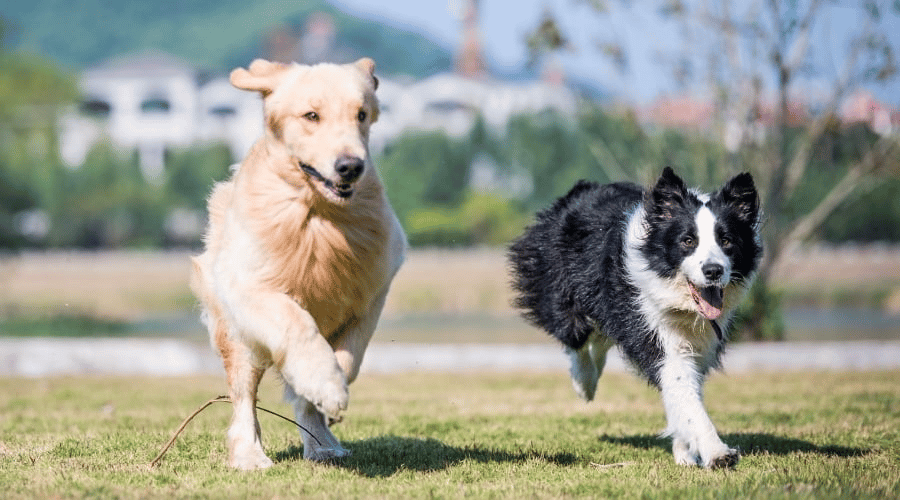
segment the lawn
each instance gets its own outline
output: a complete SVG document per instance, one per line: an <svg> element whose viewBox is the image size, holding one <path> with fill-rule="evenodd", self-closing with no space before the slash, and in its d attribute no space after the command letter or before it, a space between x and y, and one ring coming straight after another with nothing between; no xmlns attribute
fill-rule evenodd
<svg viewBox="0 0 900 500"><path fill-rule="evenodd" d="M349 498L356 497L419 498L423 497L530 498L601 497L614 498L898 498L900 488L900 372L846 373L713 375L705 395L711 415L726 442L741 448L745 455L734 470L716 471L675 466L666 440L656 437L665 424L657 393L635 377L611 373L602 378L595 403L586 404L576 400L565 373L467 374L417 373L363 376L352 388L350 410L334 431L354 455L338 463L318 464L303 462L298 433L284 420L261 413L264 447L276 463L270 470L240 474L224 466L224 434L231 410L226 402L214 404L194 419L157 468L147 466L184 417L224 389L218 378L120 378L0 379L0 496L7 498L119 497L124 498ZM286 414L277 382L266 377L259 405Z"/></svg>

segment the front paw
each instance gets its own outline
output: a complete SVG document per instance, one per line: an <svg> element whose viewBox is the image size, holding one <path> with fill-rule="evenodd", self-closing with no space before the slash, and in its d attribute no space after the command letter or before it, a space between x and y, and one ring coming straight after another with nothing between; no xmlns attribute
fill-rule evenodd
<svg viewBox="0 0 900 500"><path fill-rule="evenodd" d="M704 460L704 466L709 469L732 468L736 466L740 458L740 452L738 449L730 448L726 448L725 450Z"/></svg>
<svg viewBox="0 0 900 500"><path fill-rule="evenodd" d="M327 383L318 396L309 400L315 405L316 409L326 417L330 421L341 421L341 412L347 409L349 400L349 393L346 383L341 380L340 383Z"/></svg>
<svg viewBox="0 0 900 500"><path fill-rule="evenodd" d="M676 464L684 466L697 466L699 461L699 454L694 450L692 450L687 442L675 438L673 441L673 456Z"/></svg>

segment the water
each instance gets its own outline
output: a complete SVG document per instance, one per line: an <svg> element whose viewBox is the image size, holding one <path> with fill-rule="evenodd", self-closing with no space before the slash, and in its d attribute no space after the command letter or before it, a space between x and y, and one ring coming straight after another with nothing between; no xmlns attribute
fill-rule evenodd
<svg viewBox="0 0 900 500"><path fill-rule="evenodd" d="M874 340L900 340L900 315L891 315L882 311L869 309L844 307L823 309L811 308L792 308L787 310L785 314L786 340L797 341Z"/></svg>

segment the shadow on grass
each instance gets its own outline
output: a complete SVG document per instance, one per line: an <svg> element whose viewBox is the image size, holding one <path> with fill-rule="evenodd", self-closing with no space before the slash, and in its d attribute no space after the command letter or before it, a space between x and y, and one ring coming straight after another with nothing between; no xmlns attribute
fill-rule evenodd
<svg viewBox="0 0 900 500"><path fill-rule="evenodd" d="M722 440L730 446L739 448L744 455L761 455L766 454L785 455L797 452L804 453L812 453L825 456L846 458L864 456L872 450L834 445L821 446L802 440L771 435L755 433L742 434L738 433L721 435ZM600 435L599 440L604 442L644 449L660 448L667 451L671 449L671 440L653 435L618 436Z"/></svg>
<svg viewBox="0 0 900 500"><path fill-rule="evenodd" d="M522 462L530 460L538 460L561 465L568 465L576 462L578 457L569 453L546 454L535 450L512 453L505 451L481 448L476 445L471 447L458 447L447 445L435 439L388 436L381 436L362 440L345 442L344 446L352 451L351 456L335 462L336 466L353 471L366 477L387 477L404 470L423 472L442 470L466 460L473 460L481 463ZM302 459L303 447L293 446L286 450L275 454L274 458L276 462Z"/></svg>

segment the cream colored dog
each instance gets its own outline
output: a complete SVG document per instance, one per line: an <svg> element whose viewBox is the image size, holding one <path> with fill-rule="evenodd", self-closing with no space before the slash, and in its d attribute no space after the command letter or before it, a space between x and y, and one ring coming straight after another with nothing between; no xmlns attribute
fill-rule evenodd
<svg viewBox="0 0 900 500"><path fill-rule="evenodd" d="M258 385L265 370L274 365L284 382L286 400L293 404L298 422L313 435L301 431L305 459L325 460L349 455L328 427L348 406L348 384L355 379L393 278L404 258L406 239L371 162L367 147L369 128L378 116L374 62L366 57L353 64L288 65L261 60L231 72L230 81L237 88L259 92L263 97L265 132L230 179L215 185L208 203L209 215L205 252L193 259L191 287L203 306L203 317L213 344L222 355L234 412L227 436L230 466L244 470L270 467L272 463L263 450L255 407Z"/></svg>

